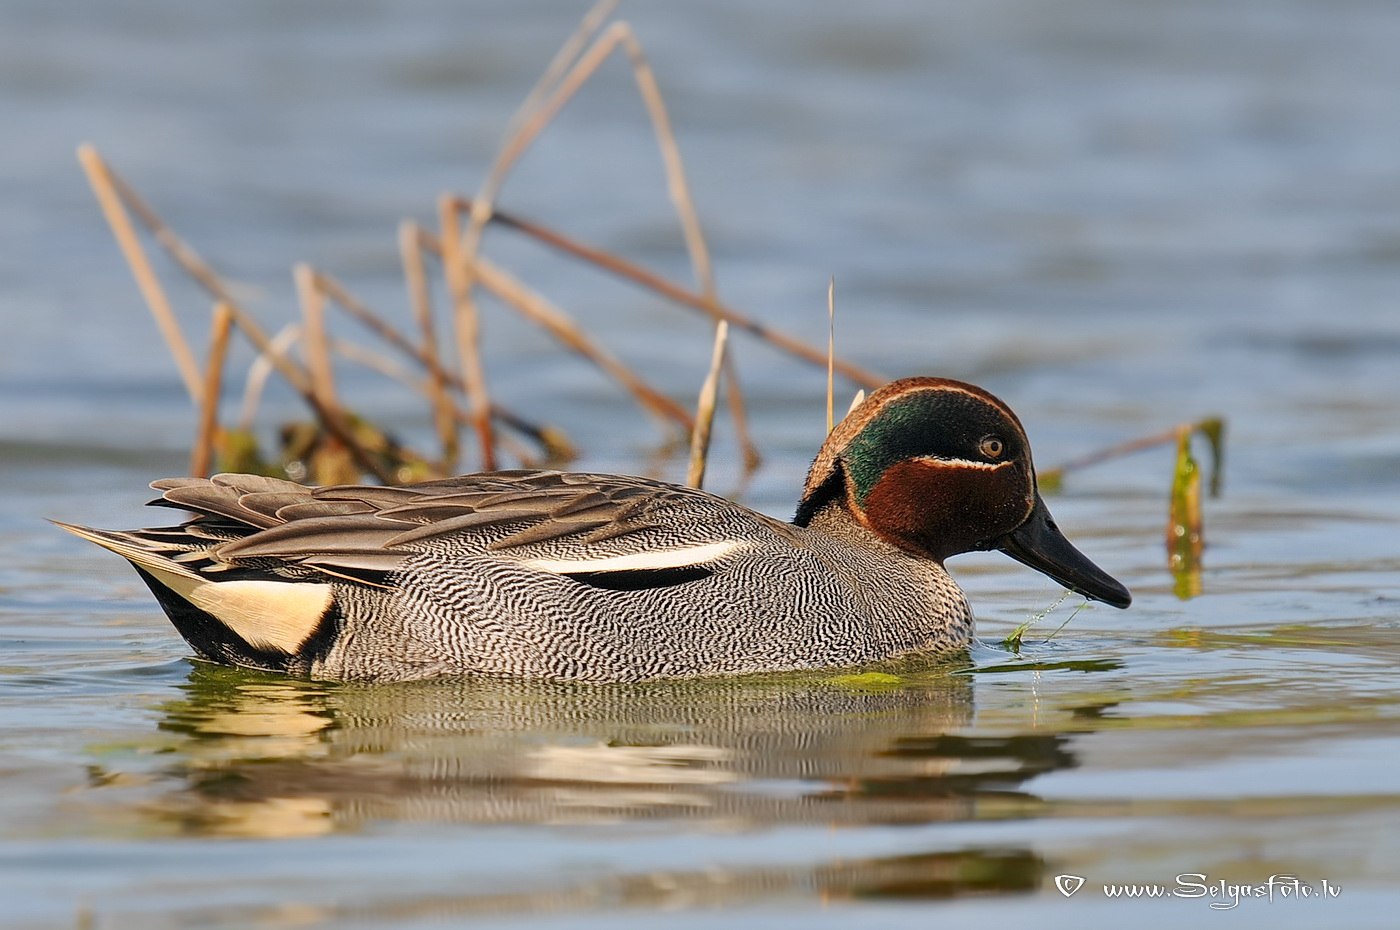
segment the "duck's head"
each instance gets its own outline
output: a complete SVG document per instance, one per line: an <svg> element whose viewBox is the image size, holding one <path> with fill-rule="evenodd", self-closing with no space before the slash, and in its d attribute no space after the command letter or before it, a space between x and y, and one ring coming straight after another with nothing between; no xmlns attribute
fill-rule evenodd
<svg viewBox="0 0 1400 930"><path fill-rule="evenodd" d="M1083 555L1060 532L1038 492L1028 439L1017 417L1003 402L979 387L951 380L922 377L893 381L870 396L832 430L810 470L795 522L803 526L832 501L841 502L855 520L894 546L939 562L962 552L998 549L1078 593L1123 609L1132 599L1126 588Z"/></svg>

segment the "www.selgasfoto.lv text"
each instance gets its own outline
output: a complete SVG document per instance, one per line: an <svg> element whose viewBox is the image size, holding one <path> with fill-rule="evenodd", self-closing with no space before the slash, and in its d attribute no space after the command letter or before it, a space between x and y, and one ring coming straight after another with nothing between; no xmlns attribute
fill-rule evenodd
<svg viewBox="0 0 1400 930"><path fill-rule="evenodd" d="M1175 885L1149 884L1105 884L1101 886L1104 896L1112 898L1167 898L1208 899L1211 909L1230 909L1238 906L1243 899L1267 900L1294 899L1328 900L1338 897L1342 890L1339 884L1323 879L1316 883L1304 882L1296 876L1285 874L1272 874L1264 882L1242 883L1210 878L1202 873L1182 873L1175 876ZM1056 877L1056 885L1067 898L1086 883L1077 876L1065 875Z"/></svg>

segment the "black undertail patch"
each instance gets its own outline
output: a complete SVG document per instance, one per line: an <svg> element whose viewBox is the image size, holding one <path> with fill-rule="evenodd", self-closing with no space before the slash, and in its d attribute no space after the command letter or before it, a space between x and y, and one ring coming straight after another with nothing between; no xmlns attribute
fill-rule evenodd
<svg viewBox="0 0 1400 930"><path fill-rule="evenodd" d="M668 568L624 570L601 572L568 572L565 576L579 583L600 589L618 591L639 591L670 587L704 579L714 574L713 570L702 566L681 566Z"/></svg>

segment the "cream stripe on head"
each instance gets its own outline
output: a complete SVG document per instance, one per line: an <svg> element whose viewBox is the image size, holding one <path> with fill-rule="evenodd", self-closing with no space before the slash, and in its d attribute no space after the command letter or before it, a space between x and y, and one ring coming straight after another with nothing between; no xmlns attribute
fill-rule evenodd
<svg viewBox="0 0 1400 930"><path fill-rule="evenodd" d="M970 468L993 472L1012 466L1014 462L1009 460L993 463L957 458L945 458L933 456L917 456L912 461L941 465L950 465L960 467Z"/></svg>

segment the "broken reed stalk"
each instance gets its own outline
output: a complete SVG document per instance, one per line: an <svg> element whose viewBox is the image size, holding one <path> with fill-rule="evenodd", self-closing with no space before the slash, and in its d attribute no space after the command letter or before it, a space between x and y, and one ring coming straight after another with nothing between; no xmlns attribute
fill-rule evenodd
<svg viewBox="0 0 1400 930"><path fill-rule="evenodd" d="M137 216L148 229L156 240L186 273L204 288L211 297L234 304L233 299L221 277L195 250L180 238L120 175L106 166L106 171L112 185L123 201Z"/></svg>
<svg viewBox="0 0 1400 930"><path fill-rule="evenodd" d="M444 275L452 301L454 329L463 382L472 414L472 424L477 434L481 450L481 470L490 471L497 467L491 418L491 404L479 351L479 315L471 294L472 283L470 266L466 262L460 234L460 226L454 199L445 195L439 198L440 241L439 246Z"/></svg>
<svg viewBox="0 0 1400 930"><path fill-rule="evenodd" d="M826 431L829 436L834 428L834 360L835 356L834 317L834 275L829 278L827 297L828 321L828 335L826 401Z"/></svg>
<svg viewBox="0 0 1400 930"><path fill-rule="evenodd" d="M446 461L456 458L456 422L465 416L448 395L447 387L459 383L471 402L470 420L483 442L482 468L495 468L493 420L498 417L553 449L568 448L555 433L497 411L487 394L479 353L479 321L471 295L476 276L490 276L496 295L625 384L651 412L690 426L690 415L597 348L566 315L476 254L484 224L493 217L550 245L740 328L801 359L827 364L829 384L835 370L864 387L874 388L886 380L819 350L744 317L718 302L709 255L685 178L678 147L653 72L629 25L618 21L599 34L613 4L606 0L594 8L562 49L523 106L482 190L471 200L444 197L438 201L442 238L437 247L452 300L462 376L454 380L443 370L434 341L431 304L421 252L429 234L410 223L400 229L400 243L411 302L424 339L421 348L405 340L367 311L359 318L382 336L392 332L429 371L428 383L423 389L431 399ZM494 213L494 198L517 159L607 57L621 45L625 50L657 136L669 185L701 289L696 294L606 252L576 242L536 224ZM329 435L346 446L357 465L384 481L392 479L354 436L335 398L324 319L323 285L334 279L298 270L298 288L308 315L307 346L310 375L286 354L296 330L269 340L251 316L242 311L217 273L169 228L89 144L80 146L78 156L148 306L174 357L189 395L203 413L211 408L207 378L202 376L127 211L134 213L179 266L222 304L225 334L237 325L262 353L250 371L243 412L245 424L252 415L268 372L276 368L309 405ZM1069 470L1173 440L1174 431L1131 441L1072 461L1043 475L1047 483ZM731 386L730 403L748 463L756 461L744 422L742 398L722 339L716 337L717 359ZM1219 474L1219 421L1206 421L1193 427L1209 437L1217 459L1211 487L1215 493ZM459 213L468 212L471 220L463 239Z"/></svg>
<svg viewBox="0 0 1400 930"><path fill-rule="evenodd" d="M717 311L718 295L711 257L690 189L678 143L656 78L640 42L626 22L615 24L614 33L629 57L635 80L653 126L667 181L668 190L680 223L688 252L700 289L706 311L716 323L723 322ZM727 352L727 324L723 338L716 338L720 345L723 374L729 384L728 397L732 418L747 470L752 471L759 464L760 456L748 429L744 398L733 363Z"/></svg>
<svg viewBox="0 0 1400 930"><path fill-rule="evenodd" d="M563 464L578 457L578 452L564 431L557 427L547 424L538 424L520 417L509 409L498 404L493 409L493 417L517 432L529 438L540 446L541 450L548 461Z"/></svg>
<svg viewBox="0 0 1400 930"><path fill-rule="evenodd" d="M502 269L482 257L477 258L476 276L481 285L524 316L547 330L565 347L587 359L627 389L642 406L663 421L672 421L688 433L693 427L693 419L687 411L673 400L649 385L619 360L593 342L571 317Z"/></svg>
<svg viewBox="0 0 1400 930"><path fill-rule="evenodd" d="M641 405L664 421L674 421L688 433L692 428L693 421L688 412L674 401L649 385L617 359L595 344L570 316L502 269L483 257L477 257L474 277L498 298L526 318L549 331L560 343L588 360L627 389ZM445 256L444 243L422 230L421 244L425 250Z"/></svg>
<svg viewBox="0 0 1400 930"><path fill-rule="evenodd" d="M508 432L500 431L495 434L498 445L517 457L525 468L537 467L541 461L559 464L576 458L576 451L561 434L550 427L534 427L538 432L530 432L531 425L515 427L517 432L535 442L539 448L534 454ZM464 426L471 426L472 419L469 413L454 404L452 411L454 422ZM509 423L514 427L509 416L498 407L494 407L492 416L501 422Z"/></svg>
<svg viewBox="0 0 1400 930"><path fill-rule="evenodd" d="M475 276L485 273L496 296L542 325L573 350L588 357L625 386L654 414L690 427L693 423L685 410L644 383L619 362L594 345L567 316L493 265L477 262L475 254L493 199L513 165L560 109L618 46L624 47L657 136L671 195L702 290L701 307L719 321L712 265L685 177L682 160L655 76L634 33L626 23L616 22L598 36L615 4L606 0L594 7L555 58L522 107L509 138L471 209L472 220L464 243L454 211L441 202L443 270L453 297L455 326L465 388L473 408L473 422L482 438L483 469L495 468L490 403L479 358L479 320L471 295ZM219 275L189 247L87 145L80 153L138 280L182 370L192 398L200 402L199 371L165 295L136 238L122 204L128 204L183 269L225 305L228 317L263 350L245 399L245 416L255 408L266 374L254 376L275 367L309 403L334 441L344 441L359 464L380 473L348 431L336 396L325 310L328 278L301 264L295 270L297 291L305 319L305 352L309 375L275 347L233 300ZM447 459L452 458L456 440L455 417L433 340L430 297L421 260L407 244L418 236L401 230L406 282L424 339L423 355L430 375L428 389ZM759 458L748 433L742 400L732 364L721 352L721 363L731 382L730 403L749 469L755 467ZM367 311L356 316L382 336L392 331ZM717 341L721 351L728 339ZM341 305L359 306L349 299Z"/></svg>
<svg viewBox="0 0 1400 930"><path fill-rule="evenodd" d="M1120 443L1071 459L1047 471L1050 475L1062 474L1069 471L1091 466L1113 458L1119 457L1170 443L1176 442L1181 426L1175 426L1163 431Z"/></svg>
<svg viewBox="0 0 1400 930"><path fill-rule="evenodd" d="M459 250L448 247L454 261L474 265L485 226L493 214L495 199L512 167L568 101L618 46L623 47L632 63L633 74L655 129L672 200L676 206L691 259L702 288L704 309L719 320L712 308L717 304L712 265L685 177L678 146L653 72L629 24L615 21L584 50L578 51L606 18L606 4L595 7L556 57L545 77L538 83L512 122L513 128L476 197L469 202L469 221ZM731 383L730 401L746 462L752 468L759 459L748 430L741 395L730 363L725 364ZM475 275L468 271L464 288L465 300L470 304Z"/></svg>
<svg viewBox="0 0 1400 930"><path fill-rule="evenodd" d="M1193 423L1183 423L1158 432L1119 443L1075 458L1038 473L1038 479L1046 489L1054 489L1060 484L1067 472L1084 468L1106 461L1160 446L1177 443L1182 430L1201 433L1208 440L1212 454L1212 462L1209 495L1216 498L1220 492L1224 423L1219 417L1210 417Z"/></svg>
<svg viewBox="0 0 1400 930"><path fill-rule="evenodd" d="M195 250L177 236L163 221L105 161L91 145L85 145L79 148L79 157L91 179L95 177L99 200L115 197L114 203L128 208L137 216L176 263L213 297L227 305L236 326L263 352L272 344L253 317L240 307L221 278ZM339 411L328 407L315 396L305 372L285 355L268 354L277 369L307 402L328 433L344 444L357 464L365 471L388 483L392 483L389 475L355 438ZM149 261L123 210L118 208L116 215L125 222L124 255L130 246L128 261L135 275L140 267L150 271ZM198 406L202 384L195 365L196 376L191 394ZM150 276L161 296L158 280L151 271ZM180 342L188 355L188 346L180 336ZM114 227L114 234L121 238L124 234Z"/></svg>
<svg viewBox="0 0 1400 930"><path fill-rule="evenodd" d="M717 290L711 258L686 177L683 162L668 113L653 71L642 47L628 23L615 23L609 33L624 49L631 62L635 80L653 126L668 185L668 191L678 216L692 265L703 296L710 306L717 302ZM721 345L727 340L716 338Z"/></svg>
<svg viewBox="0 0 1400 930"><path fill-rule="evenodd" d="M260 351L250 366L246 378L240 413L238 429L244 432L251 431L266 383L274 369L273 363L269 353ZM301 337L301 327L295 323L288 323L270 341L271 350L277 354L286 354Z"/></svg>
<svg viewBox="0 0 1400 930"><path fill-rule="evenodd" d="M197 433L191 456L190 475L197 477L208 477L214 460L214 450L217 439L223 371L233 325L233 313L225 302L217 301L213 308L209 351L204 371L202 397Z"/></svg>
<svg viewBox="0 0 1400 930"><path fill-rule="evenodd" d="M514 165L553 116L540 120L537 116L611 15L616 6L616 0L600 0L588 12L557 52L544 72L513 115L503 136L504 140L478 190L469 213L469 221L461 242L461 253L467 261L474 260L479 251L481 238L490 219L496 197Z"/></svg>
<svg viewBox="0 0 1400 930"><path fill-rule="evenodd" d="M332 337L329 346L332 353L377 373L427 398L432 394L429 379L419 379L409 370L386 354L357 343ZM549 428L535 425L509 414L497 405L493 407L493 419L510 425L522 434L535 439ZM470 414L449 401L448 416L456 423L469 426L472 422ZM508 437L507 433L496 433L496 441L504 446ZM542 445L548 444L540 440ZM517 445L511 448L521 448Z"/></svg>
<svg viewBox="0 0 1400 930"><path fill-rule="evenodd" d="M734 424L736 436L740 445L743 462L743 476L747 477L757 470L762 463L762 457L751 438L741 387L733 357L725 350L724 369L730 389L727 393L730 416ZM725 323L727 332L728 326L726 321L720 320Z"/></svg>
<svg viewBox="0 0 1400 930"><path fill-rule="evenodd" d="M612 0L602 0L584 18L580 25L559 50L508 126L506 143L502 146L479 191L464 236L454 209L445 197L438 200L444 274L452 300L453 324L464 385L472 410L472 425L478 436L482 452L482 470L495 469L494 433L492 429L490 400L479 355L479 317L473 297L473 274L482 236L496 195L515 161L539 132L528 133L531 116L610 14L615 4Z"/></svg>
<svg viewBox="0 0 1400 930"><path fill-rule="evenodd" d="M169 300L140 243L124 204L131 201L123 196L114 173L91 144L84 143L77 149L77 155L112 232L142 295L174 359L191 401L197 408L203 406L203 380L198 365L178 323Z"/></svg>
<svg viewBox="0 0 1400 930"><path fill-rule="evenodd" d="M460 411L445 388L463 391L462 378L443 367L434 347L417 346L371 310L342 283L327 272L315 271L315 284L326 296L391 347L423 366L429 375L427 385L421 385L408 378L398 378L427 397L449 422L449 432L456 437L456 423L471 425L476 422L469 416L459 416ZM557 455L571 446L555 428L534 423L494 401L491 405L491 421L505 424L539 444L548 455ZM424 251L441 257L441 240L415 223L405 223L405 231L412 235L412 241L405 244L410 253L410 264L422 270ZM388 374L392 369L387 360L369 361L365 356L364 363ZM419 318L424 330L431 331L433 320L430 308ZM424 285L428 279L424 271Z"/></svg>
<svg viewBox="0 0 1400 930"><path fill-rule="evenodd" d="M344 409L336 395L332 342L327 329L327 297L317 284L315 271L306 262L294 265L294 277L299 304L303 313L305 337L302 341L302 353L310 375L311 391L325 410L341 419ZM310 440L296 457L304 460L310 479L321 484L352 483L359 479L358 468L352 467L343 445L333 433L328 433Z"/></svg>
<svg viewBox="0 0 1400 930"><path fill-rule="evenodd" d="M442 450L441 468L445 475L455 472L459 453L457 422L453 414L454 405L447 391L448 380L440 362L433 311L433 303L420 241L421 227L412 221L404 221L399 228L398 242L410 307L420 331L419 355L428 372L427 395L432 406L434 423Z"/></svg>
<svg viewBox="0 0 1400 930"><path fill-rule="evenodd" d="M720 381L727 347L728 324L721 319L716 326L710 366L698 397L694 428L691 433L690 452L687 476L687 483L690 487L699 488L703 485Z"/></svg>
<svg viewBox="0 0 1400 930"><path fill-rule="evenodd" d="M575 29L561 46L507 125L504 137L510 139L559 82L584 49L606 22L618 5L617 0L601 0L588 11ZM502 158L498 157L497 162L503 162ZM487 174L489 178L494 171Z"/></svg>
<svg viewBox="0 0 1400 930"><path fill-rule="evenodd" d="M304 336L302 341L303 353L310 375L311 390L326 408L339 410L340 406L336 398L333 369L326 323L326 295L318 283L315 269L304 263L298 263L294 268L295 286L303 316Z"/></svg>
<svg viewBox="0 0 1400 930"><path fill-rule="evenodd" d="M515 164L567 101L607 56L612 47L600 48L609 34L616 29L615 23L602 38L592 39L601 25L601 20L594 22L591 12L556 55L547 74L539 81L513 117L504 142L472 201L468 224L462 238L462 256L469 261L477 255L484 230L491 217L496 198Z"/></svg>
<svg viewBox="0 0 1400 930"><path fill-rule="evenodd" d="M394 477L382 465L355 437L342 412L326 405L312 384L306 372L284 353L279 351L254 319L235 304L229 302L228 306L239 329L268 360L310 408L327 433L344 446L358 467L386 484L394 484Z"/></svg>
<svg viewBox="0 0 1400 930"><path fill-rule="evenodd" d="M414 374L385 354L353 342L332 338L329 347L335 355L360 365L404 386L426 398L431 398L433 389L430 379L418 379ZM508 432L499 432L495 434L496 443L529 467L534 467L540 463L538 457ZM538 443L545 458L558 455L558 449L547 436L548 429L525 423L523 428L517 427L517 431ZM448 416L454 429L459 422L464 425L471 425L471 415L449 401ZM493 408L493 418L516 426L519 421L509 419L498 405ZM439 463L433 472L437 477L454 474Z"/></svg>
<svg viewBox="0 0 1400 930"><path fill-rule="evenodd" d="M328 298L387 344L423 364L431 376L435 373L446 384L448 375L427 351L414 345L404 336L385 322L349 291L345 285L329 273L313 270L311 284L318 293Z"/></svg>
<svg viewBox="0 0 1400 930"><path fill-rule="evenodd" d="M385 354L356 343L332 337L329 341L329 348L333 355L346 359L426 396L428 392L427 386L401 365Z"/></svg>
<svg viewBox="0 0 1400 930"><path fill-rule="evenodd" d="M709 312L795 358L816 365L825 365L827 360L823 350L798 338L759 322L722 303L708 304L703 296L680 286L651 271L604 250L581 242L542 224L502 211L494 211L491 218L493 222L516 230L558 251L594 265L619 277L634 283L687 308ZM888 378L836 357L832 363L836 371L858 386L873 390L888 382ZM471 212L472 200L459 197L460 210Z"/></svg>

